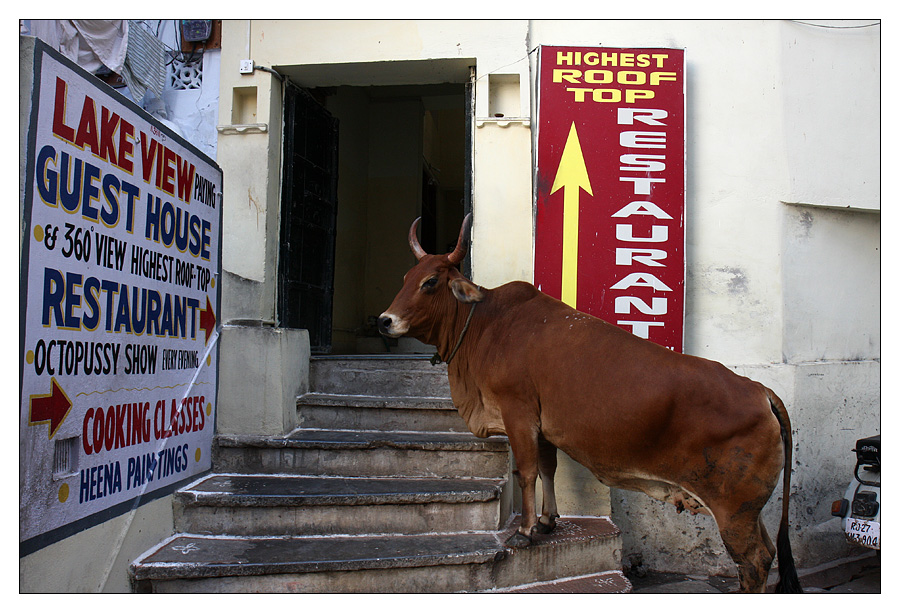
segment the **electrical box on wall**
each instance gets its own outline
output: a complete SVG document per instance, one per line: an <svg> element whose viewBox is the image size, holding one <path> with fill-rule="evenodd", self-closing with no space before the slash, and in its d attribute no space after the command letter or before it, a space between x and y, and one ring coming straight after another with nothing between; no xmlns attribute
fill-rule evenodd
<svg viewBox="0 0 900 613"><path fill-rule="evenodd" d="M209 39L212 33L212 20L181 20L182 39L187 42L203 42Z"/></svg>
<svg viewBox="0 0 900 613"><path fill-rule="evenodd" d="M221 20L178 20L178 25L181 35L181 51L186 52L196 51L202 48L208 50L221 48Z"/></svg>

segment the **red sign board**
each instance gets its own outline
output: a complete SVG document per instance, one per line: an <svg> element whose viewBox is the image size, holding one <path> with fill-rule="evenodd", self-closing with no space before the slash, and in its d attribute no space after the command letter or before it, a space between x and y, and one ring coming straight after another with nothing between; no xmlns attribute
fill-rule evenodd
<svg viewBox="0 0 900 613"><path fill-rule="evenodd" d="M627 49L592 47L541 47L539 53L536 195L535 286L574 307L680 353L683 348L685 155L685 121L683 49Z"/></svg>

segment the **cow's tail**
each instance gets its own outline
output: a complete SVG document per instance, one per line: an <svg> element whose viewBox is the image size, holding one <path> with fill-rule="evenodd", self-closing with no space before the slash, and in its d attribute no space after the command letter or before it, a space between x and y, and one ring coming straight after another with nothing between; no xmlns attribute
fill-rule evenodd
<svg viewBox="0 0 900 613"><path fill-rule="evenodd" d="M790 545L788 520L789 512L790 485L792 466L792 438L790 420L785 406L778 396L767 387L766 391L773 412L779 422L784 450L783 489L782 515L776 541L779 579L775 589L776 593L802 593Z"/></svg>

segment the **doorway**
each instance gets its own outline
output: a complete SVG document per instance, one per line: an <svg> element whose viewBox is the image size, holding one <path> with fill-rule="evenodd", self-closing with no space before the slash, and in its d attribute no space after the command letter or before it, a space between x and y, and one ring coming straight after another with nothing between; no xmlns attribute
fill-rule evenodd
<svg viewBox="0 0 900 613"><path fill-rule="evenodd" d="M285 83L297 84L335 124L334 210L331 242L321 234L318 247L311 241L299 247L300 261L311 265L326 283L307 287L305 296L285 291L291 284L279 282L279 319L292 308L303 313L301 327L309 330L313 354L343 354L428 353L434 351L407 338L388 342L377 333L375 322L401 287L403 276L415 263L406 239L411 222L421 215L420 241L429 251L446 252L454 247L463 217L472 210L474 102L474 57L429 60L272 66L286 78ZM283 168L282 185L292 183L291 170ZM295 223L283 217L282 237L289 237L291 230L283 225ZM291 119L286 98L284 122L286 129ZM468 258L463 263L463 274L471 274ZM319 252L306 257L308 248ZM295 304L304 299L312 304Z"/></svg>
<svg viewBox="0 0 900 613"><path fill-rule="evenodd" d="M389 354L430 353L434 350L411 339L385 339L376 331L376 318L386 309L401 286L404 275L415 263L406 239L411 222L421 215L420 242L428 252L443 253L453 249L464 214L471 209L471 165L470 114L471 88L465 83L423 85L343 86L308 89L309 93L335 120L339 126L333 269L333 290L329 313L321 312L310 325L327 326L331 343L314 347L314 354Z"/></svg>

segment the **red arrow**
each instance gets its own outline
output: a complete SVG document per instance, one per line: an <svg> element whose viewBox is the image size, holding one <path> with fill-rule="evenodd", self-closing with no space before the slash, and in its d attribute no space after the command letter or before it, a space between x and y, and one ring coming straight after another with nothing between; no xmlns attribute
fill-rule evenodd
<svg viewBox="0 0 900 613"><path fill-rule="evenodd" d="M201 311L199 324L201 329L205 330L205 343L207 343L212 333L215 329L216 322L216 318L207 295L206 302L206 309Z"/></svg>
<svg viewBox="0 0 900 613"><path fill-rule="evenodd" d="M54 436L72 408L72 404L67 395L59 385L55 378L51 377L51 393L42 395L30 395L30 406L29 425L36 425L49 422L49 439Z"/></svg>

